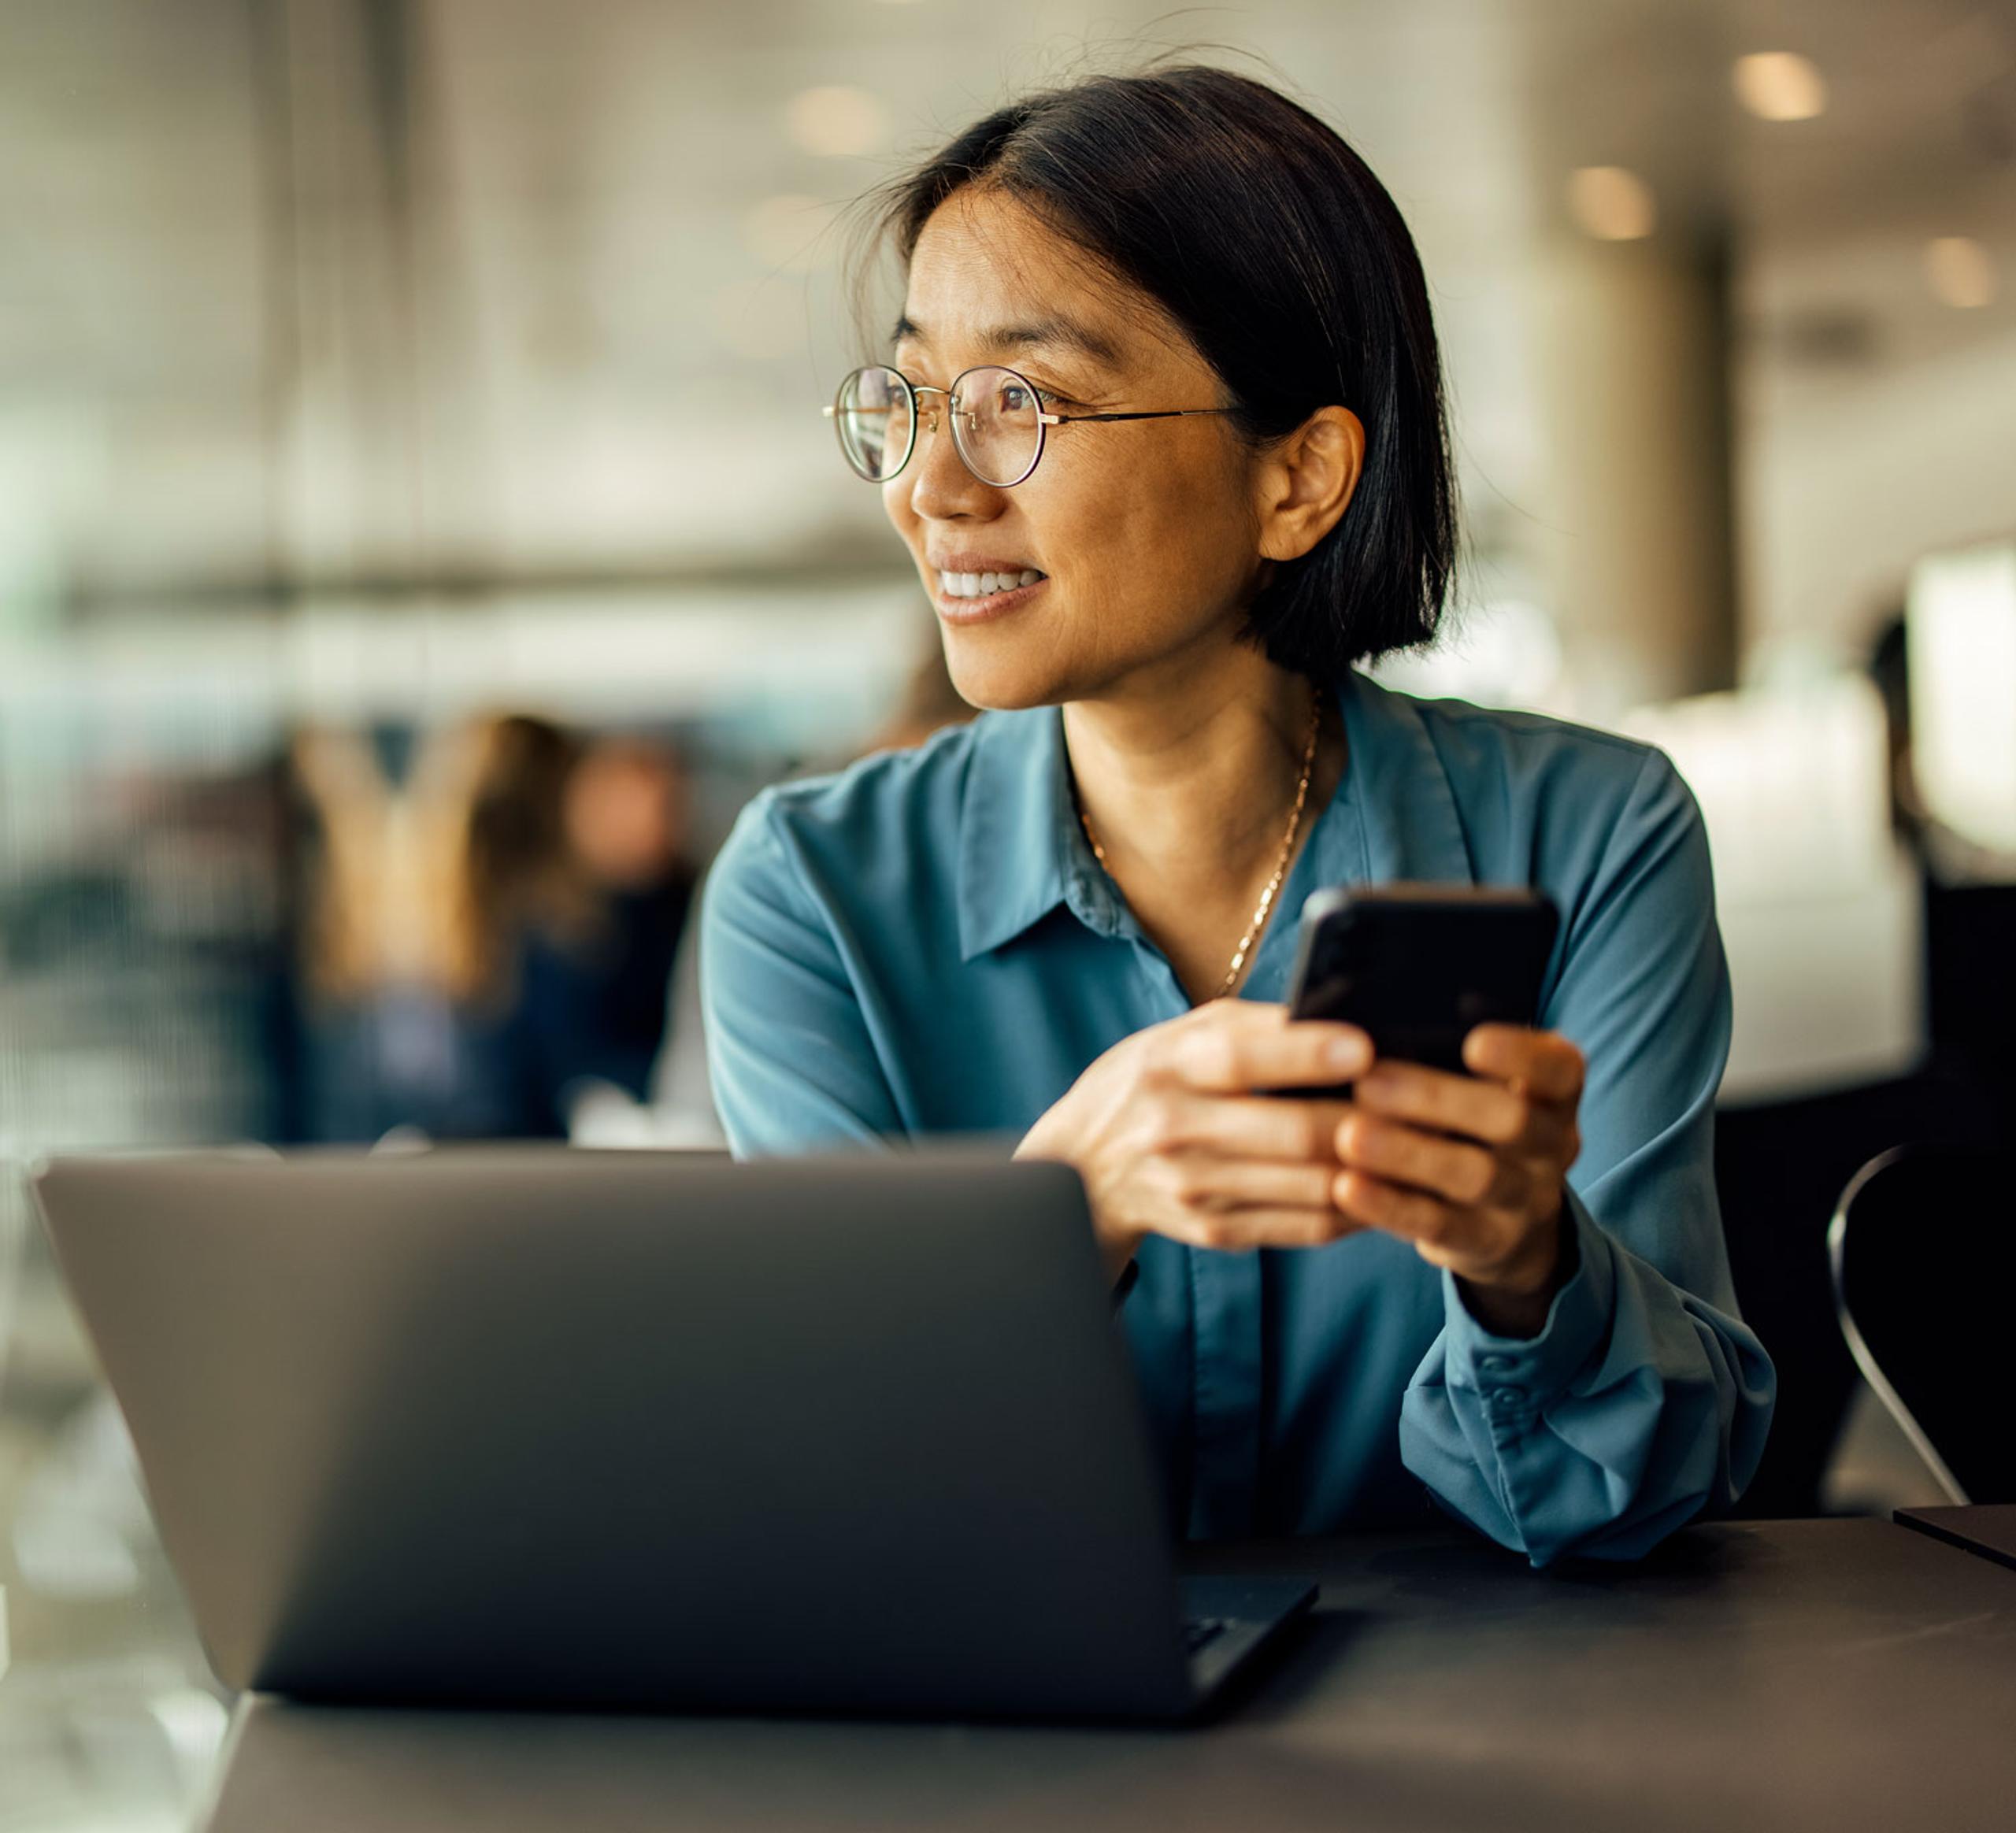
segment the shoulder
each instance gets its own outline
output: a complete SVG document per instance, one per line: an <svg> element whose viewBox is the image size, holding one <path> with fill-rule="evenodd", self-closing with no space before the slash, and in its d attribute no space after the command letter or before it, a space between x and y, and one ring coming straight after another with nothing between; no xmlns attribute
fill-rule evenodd
<svg viewBox="0 0 2016 1833"><path fill-rule="evenodd" d="M726 858L728 847L760 844L750 837L758 835L776 844L820 846L832 841L866 837L943 817L956 817L976 735L977 720L941 730L916 748L872 753L838 770L773 784L758 793L745 808L722 854Z"/></svg>
<svg viewBox="0 0 2016 1833"><path fill-rule="evenodd" d="M1588 798L1621 805L1638 792L1680 779L1658 748L1622 735L1539 714L1483 707L1458 700L1411 700L1412 707L1459 794L1515 797L1542 802L1571 798L1588 811Z"/></svg>
<svg viewBox="0 0 2016 1833"><path fill-rule="evenodd" d="M906 874L928 868L928 861L946 857L958 828L965 786L981 720L944 728L915 748L871 754L839 770L770 785L746 804L709 873L708 896L713 904L752 892L771 900L825 902L821 893L841 883L858 887L876 884L877 859L900 859Z"/></svg>
<svg viewBox="0 0 2016 1833"><path fill-rule="evenodd" d="M1573 951L1595 936L1615 933L1628 912L1640 912L1649 925L1712 920L1714 891L1707 836L1692 792L1663 752L1637 739L1540 715L1484 708L1454 700L1425 701L1355 680L1354 730L1366 739L1367 776L1387 799L1429 828L1443 820L1460 834L1461 858L1479 883L1528 885L1548 892L1562 913L1564 942ZM1651 938L1634 920L1632 946Z"/></svg>
<svg viewBox="0 0 2016 1833"><path fill-rule="evenodd" d="M1571 857L1585 870L1644 827L1699 831L1700 817L1691 791L1666 755L1656 746L1621 734L1536 713L1484 707L1456 699L1423 699L1361 680L1369 730L1393 735L1400 749L1425 743L1436 761L1473 846L1488 855L1499 844L1514 848L1527 866L1544 873L1549 861L1564 866Z"/></svg>

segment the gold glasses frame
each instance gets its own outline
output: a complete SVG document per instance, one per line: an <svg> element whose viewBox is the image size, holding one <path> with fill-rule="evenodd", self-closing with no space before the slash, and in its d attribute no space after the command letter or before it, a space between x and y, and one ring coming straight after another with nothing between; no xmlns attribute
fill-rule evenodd
<svg viewBox="0 0 2016 1833"><path fill-rule="evenodd" d="M948 388L915 383L890 365L869 365L856 368L843 378L832 402L821 409L824 415L835 422L837 437L849 469L867 482L885 484L902 473L915 453L924 417L918 398L930 395L943 396L953 413L951 425L954 451L971 475L992 488L1013 488L1031 476L1043 455L1049 428L1054 426L1225 415L1236 410L1224 407L1071 414L1036 411L1035 447L1027 467L1013 478L995 479L981 472L967 450L962 434L958 390L969 376L984 372L1005 376L1028 391L1031 398L1040 402L1041 391L1021 373L1000 365L974 365L960 373ZM877 372L895 378L908 412L909 434L901 459L879 476L862 468L849 446L844 416L850 412L884 412L846 408L847 393L862 376ZM936 431L937 419L934 413L930 430Z"/></svg>

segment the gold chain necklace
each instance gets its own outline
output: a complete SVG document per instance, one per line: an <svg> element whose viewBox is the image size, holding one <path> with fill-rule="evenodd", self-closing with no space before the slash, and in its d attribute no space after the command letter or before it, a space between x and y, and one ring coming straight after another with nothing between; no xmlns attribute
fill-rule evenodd
<svg viewBox="0 0 2016 1833"><path fill-rule="evenodd" d="M1310 728L1290 820L1273 870L1245 932L1235 950L1224 979L1214 998L1225 998L1234 991L1254 942L1266 925L1275 898L1284 878L1303 820L1320 736L1322 700L1319 692L1314 697ZM1106 855L1081 805L1077 811L1085 835L1097 861L1112 876Z"/></svg>

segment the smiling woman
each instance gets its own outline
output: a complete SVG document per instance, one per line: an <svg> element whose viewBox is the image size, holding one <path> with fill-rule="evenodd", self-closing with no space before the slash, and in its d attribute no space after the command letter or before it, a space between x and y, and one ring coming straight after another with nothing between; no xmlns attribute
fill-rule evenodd
<svg viewBox="0 0 2016 1833"><path fill-rule="evenodd" d="M845 463L875 486L936 610L953 683L985 716L912 752L765 793L745 813L712 876L703 923L703 982L714 1093L732 1143L745 1154L941 1132L998 1131L1079 1170L1124 1313L1178 1523L1197 1535L1315 1531L1423 1513L1430 1495L1540 1562L1569 1550L1626 1557L1740 1491L1761 1451L1775 1385L1770 1362L1736 1314L1711 1182L1711 1107L1728 1046L1729 997L1700 818L1670 764L1647 746L1551 722L1381 692L1356 665L1435 635L1456 539L1439 359L1420 262L1390 197L1334 131L1272 89L1227 72L1190 66L1051 91L990 114L881 198L907 289L889 349L842 382L829 408ZM1401 879L1534 886L1565 913L1538 1028L1479 1028L1458 1076L1381 1060L1352 1027L1287 1020L1292 931L1268 919L1327 885Z"/></svg>

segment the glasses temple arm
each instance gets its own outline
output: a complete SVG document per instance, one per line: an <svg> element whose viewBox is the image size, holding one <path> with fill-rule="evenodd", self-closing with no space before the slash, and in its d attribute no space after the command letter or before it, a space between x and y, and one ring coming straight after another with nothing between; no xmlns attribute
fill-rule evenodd
<svg viewBox="0 0 2016 1833"><path fill-rule="evenodd" d="M1040 413L1037 417L1045 425L1083 423L1105 423L1232 413L1235 409L1215 407L1208 409L1067 415Z"/></svg>

